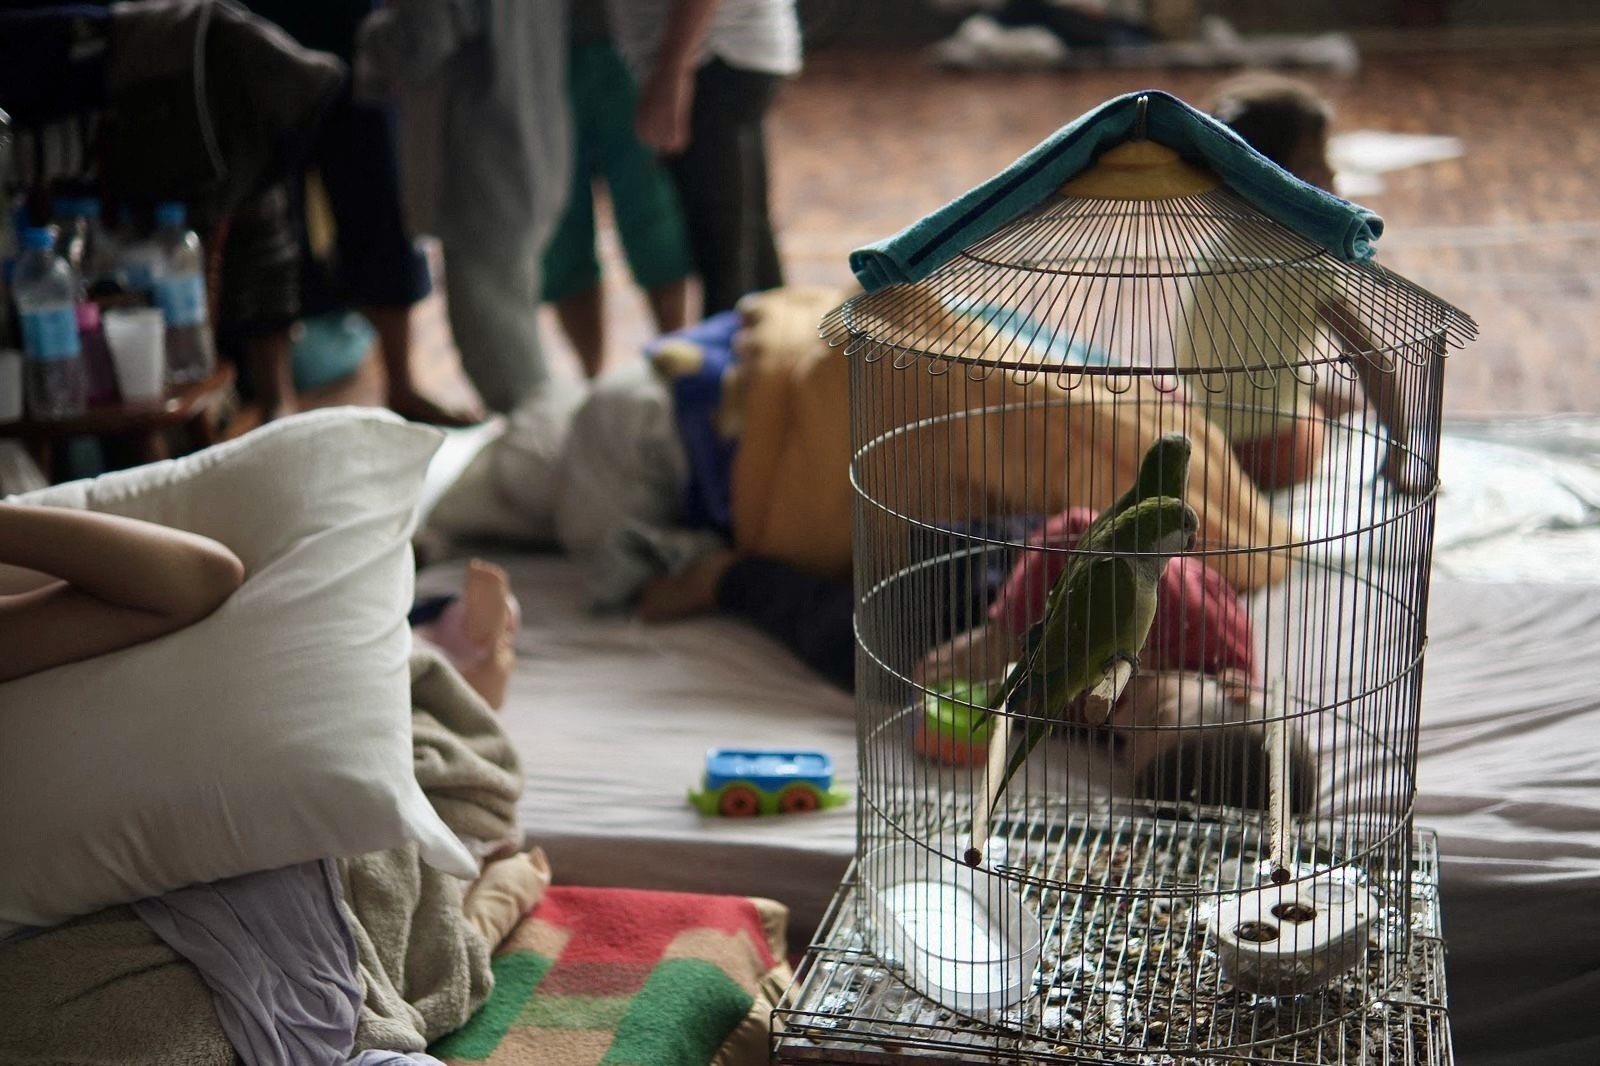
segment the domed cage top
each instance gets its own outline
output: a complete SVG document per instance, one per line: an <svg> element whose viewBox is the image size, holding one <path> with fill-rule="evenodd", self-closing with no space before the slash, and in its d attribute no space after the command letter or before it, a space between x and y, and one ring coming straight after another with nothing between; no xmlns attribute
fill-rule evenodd
<svg viewBox="0 0 1600 1066"><path fill-rule="evenodd" d="M1273 219L1204 170L1147 141L1118 146L1044 202L919 280L856 296L826 316L821 333L850 356L860 778L858 874L868 948L955 1015L984 1026L1104 1054L1148 1047L1233 1054L1326 1029L1407 981L1416 753L1445 355L1476 332L1465 314L1372 262L1347 262ZM1110 556L1154 562L1155 613L1136 661L1089 672L1113 686L1086 697L1066 679L1082 633L1040 635L1061 575ZM1153 444L1175 433L1188 440L1184 499L1196 523L1187 547L1076 541L1134 483ZM1027 704L1006 685L1040 653L1070 667L1033 680ZM1002 789L997 775L1031 731L1049 731ZM1137 613L1128 587L1094 601L1103 614Z"/></svg>

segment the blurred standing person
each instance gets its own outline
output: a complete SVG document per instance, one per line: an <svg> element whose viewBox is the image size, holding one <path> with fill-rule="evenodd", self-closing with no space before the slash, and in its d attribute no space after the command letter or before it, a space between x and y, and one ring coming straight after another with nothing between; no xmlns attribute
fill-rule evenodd
<svg viewBox="0 0 1600 1066"><path fill-rule="evenodd" d="M346 83L329 108L311 147L307 166L318 171L333 214L337 235L336 258L331 278L310 252L305 230L303 190L294 195L301 233L301 265L306 313L316 314L348 302L354 303L374 328L386 372L388 408L407 418L445 425L464 425L476 421L475 412L447 410L418 391L411 367L411 309L432 290L427 263L408 232L402 210L393 118L388 109L355 102ZM246 6L276 24L305 47L330 53L350 64L359 27L380 0L245 0Z"/></svg>
<svg viewBox="0 0 1600 1066"><path fill-rule="evenodd" d="M743 294L783 284L770 216L763 122L782 79L801 69L801 38L794 0L607 0L618 47L641 82L635 125L640 139L665 157L683 206L696 268L704 286L703 316L731 309Z"/></svg>
<svg viewBox="0 0 1600 1066"><path fill-rule="evenodd" d="M694 268L683 215L672 178L635 133L636 85L611 41L604 5L593 1L579 3L572 9L568 80L573 129L574 169L567 209L544 253L544 301L553 304L563 329L579 357L587 377L599 376L605 353L601 268L596 253L593 181L605 179L616 227L635 282L646 294L658 333L676 332L688 324L688 279Z"/></svg>
<svg viewBox="0 0 1600 1066"><path fill-rule="evenodd" d="M414 219L418 232L436 232L443 244L449 321L466 373L489 409L507 413L547 382L548 372L537 325L542 253L564 206L572 167L566 79L567 7L565 0L391 0L363 23L357 46L356 86L359 97L382 98L409 89L406 107L425 107L438 126L421 153L438 168L433 203L415 205L433 224Z"/></svg>

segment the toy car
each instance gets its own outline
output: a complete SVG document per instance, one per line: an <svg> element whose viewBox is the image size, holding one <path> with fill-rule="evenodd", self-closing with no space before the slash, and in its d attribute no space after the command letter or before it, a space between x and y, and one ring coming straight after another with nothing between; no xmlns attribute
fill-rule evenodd
<svg viewBox="0 0 1600 1066"><path fill-rule="evenodd" d="M926 758L948 765L965 766L981 764L987 756L987 744L994 728L987 709L989 684L951 681L933 687L925 696L921 714L916 716L913 731L913 748Z"/></svg>
<svg viewBox="0 0 1600 1066"><path fill-rule="evenodd" d="M839 806L849 800L850 794L833 786L833 763L825 753L811 751L711 749L707 754L702 790L690 790L689 800L702 814L739 817L807 812Z"/></svg>

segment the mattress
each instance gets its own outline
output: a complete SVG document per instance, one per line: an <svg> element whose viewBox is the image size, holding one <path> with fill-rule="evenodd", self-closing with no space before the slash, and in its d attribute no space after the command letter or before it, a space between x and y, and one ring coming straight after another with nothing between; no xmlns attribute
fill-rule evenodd
<svg viewBox="0 0 1600 1066"><path fill-rule="evenodd" d="M792 818L737 820L703 817L688 803L687 792L699 784L708 747L787 747L822 750L836 761L836 784L853 792L856 743L853 699L818 679L778 645L732 619L710 618L652 627L621 617L598 617L587 612L583 577L574 565L557 556L494 556L508 571L524 612L516 669L503 713L506 728L521 752L528 783L520 810L526 835L548 851L558 883L712 892L773 898L789 905L794 928L803 936L818 923L854 849L854 805ZM420 593L458 588L460 566L444 563L419 575Z"/></svg>
<svg viewBox="0 0 1600 1066"><path fill-rule="evenodd" d="M1600 645L1600 433L1597 420L1455 426L1446 438L1419 753L1417 821L1439 833L1448 976L1458 1062L1466 1066L1600 1062L1600 686L1593 658ZM852 854L856 827L853 807L790 818L737 821L701 817L686 801L711 745L819 748L835 758L840 786L853 788L856 747L852 699L824 684L767 638L730 619L702 618L657 628L586 611L581 574L553 555L502 557L524 607L524 623L504 722L522 753L529 783L520 809L529 839L547 848L559 883L710 891L775 898L789 905L798 936L815 927ZM422 592L453 589L460 567L446 563L419 576Z"/></svg>

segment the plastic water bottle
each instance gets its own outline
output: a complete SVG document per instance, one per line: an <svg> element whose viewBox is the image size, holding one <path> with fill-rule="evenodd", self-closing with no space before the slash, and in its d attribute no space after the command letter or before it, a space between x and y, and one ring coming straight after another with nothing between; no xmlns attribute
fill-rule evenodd
<svg viewBox="0 0 1600 1066"><path fill-rule="evenodd" d="M78 281L68 263L54 252L54 234L50 228L29 228L21 234L22 253L14 270L12 288L22 328L24 355L25 397L29 414L36 419L60 419L80 415L84 409L86 385L77 320Z"/></svg>
<svg viewBox="0 0 1600 1066"><path fill-rule="evenodd" d="M86 384L85 402L90 408L115 401L117 393L114 373L101 324L100 307L94 302L92 284L97 275L106 273L103 250L104 235L99 226L100 204L94 197L63 197L56 200L54 207L60 230L56 246L56 253L67 262L80 282L76 313Z"/></svg>
<svg viewBox="0 0 1600 1066"><path fill-rule="evenodd" d="M162 251L154 240L144 236L135 228L132 213L125 208L120 214L121 230L124 236L119 249L116 269L126 292L138 305L154 306L154 281L161 268Z"/></svg>
<svg viewBox="0 0 1600 1066"><path fill-rule="evenodd" d="M93 196L57 201L56 212L64 229L56 250L67 259L77 273L86 292L92 297L119 294L126 290L118 262L118 248L116 242L101 223L101 204Z"/></svg>
<svg viewBox="0 0 1600 1066"><path fill-rule="evenodd" d="M206 379L215 369L214 342L208 324L203 251L198 236L187 227L185 208L181 203L163 203L156 208L156 242L163 252L160 268L154 280L155 299L165 318L168 381L175 384L185 384Z"/></svg>
<svg viewBox="0 0 1600 1066"><path fill-rule="evenodd" d="M85 254L89 244L89 224L86 203L94 202L79 197L60 197L55 200L53 207L58 230L56 253L65 259L80 279L84 277Z"/></svg>

